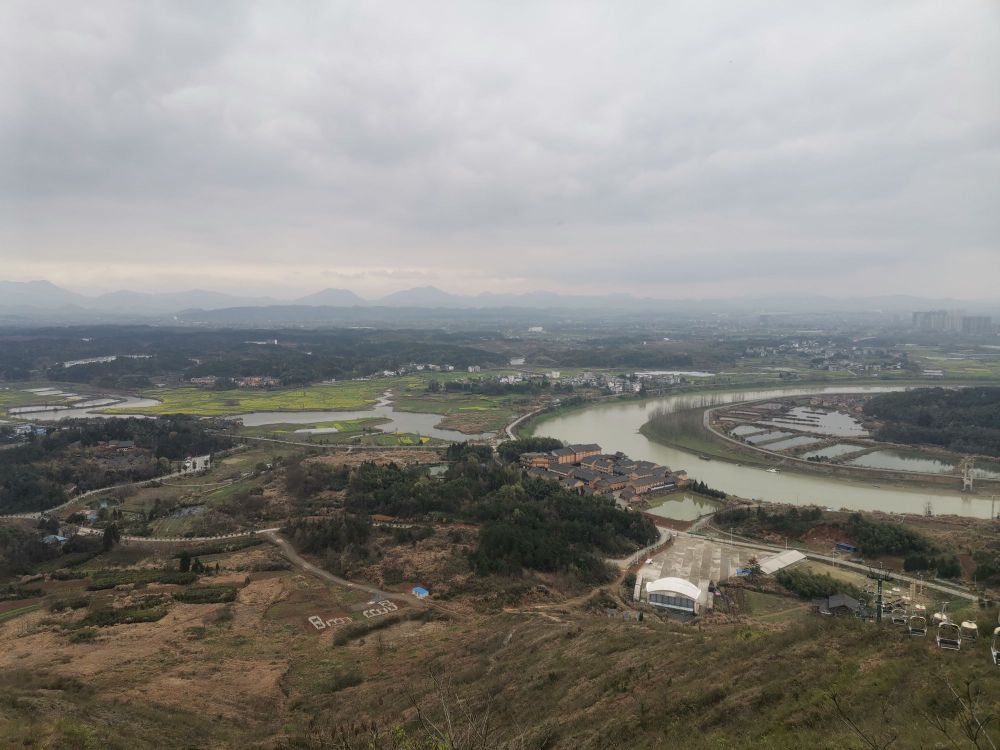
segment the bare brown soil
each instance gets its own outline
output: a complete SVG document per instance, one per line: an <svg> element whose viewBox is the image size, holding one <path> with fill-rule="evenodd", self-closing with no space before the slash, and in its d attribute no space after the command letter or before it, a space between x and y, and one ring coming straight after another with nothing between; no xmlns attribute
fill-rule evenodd
<svg viewBox="0 0 1000 750"><path fill-rule="evenodd" d="M354 467L366 463L374 463L381 465L392 463L401 464L433 464L441 462L441 456L437 451L425 450L418 450L402 447L397 449L374 451L358 451L350 453L340 452L332 454L312 457L305 460L306 463L321 463L329 465Z"/></svg>

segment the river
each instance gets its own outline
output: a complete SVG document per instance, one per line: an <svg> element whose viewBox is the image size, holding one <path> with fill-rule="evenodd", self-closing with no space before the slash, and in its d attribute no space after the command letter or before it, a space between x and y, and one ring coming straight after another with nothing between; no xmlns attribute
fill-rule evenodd
<svg viewBox="0 0 1000 750"><path fill-rule="evenodd" d="M468 434L459 431L440 428L436 426L443 418L442 414L395 411L390 395L386 394L370 409L346 411L321 410L307 411L273 411L236 414L231 415L241 418L245 426L263 426L275 424L308 424L375 418L383 418L390 420L375 427L384 432L407 432L440 439L461 442L471 440L483 440L493 437L495 433ZM131 397L90 400L73 406L44 406L16 407L8 410L11 416L41 422L52 422L65 419L84 418L105 418L139 416L143 415L102 413L102 409L112 406L116 409L149 407L162 403L154 399Z"/></svg>
<svg viewBox="0 0 1000 750"><path fill-rule="evenodd" d="M929 502L933 514L989 518L991 513L991 497L952 492L930 485L927 490L877 487L868 482L783 471L776 474L761 469L718 460L706 461L694 453L652 441L638 431L657 410L676 411L770 398L827 393L874 393L904 389L900 387L831 386L776 389L753 391L728 391L693 393L647 400L604 403L547 418L537 423L534 434L576 443L598 442L605 452L621 451L633 458L649 460L688 472L690 477L704 482L710 486L743 497L800 505L816 505L841 509L922 514Z"/></svg>
<svg viewBox="0 0 1000 750"><path fill-rule="evenodd" d="M375 418L386 418L388 422L376 426L376 429L386 432L404 432L459 442L492 438L496 433L469 434L457 431L440 428L436 426L443 418L442 414L396 411L390 395L386 394L374 407L365 410L345 411L304 411L258 412L233 415L242 419L245 426L264 426L272 424L297 424L304 425L327 422Z"/></svg>
<svg viewBox="0 0 1000 750"><path fill-rule="evenodd" d="M106 418L110 416L121 417L141 417L145 415L118 414L110 415L101 413L100 409L109 407L120 408L142 408L155 406L161 403L155 399L132 397L95 399L78 403L72 406L41 406L17 407L8 409L8 415L39 422L51 422L68 419L101 417Z"/></svg>

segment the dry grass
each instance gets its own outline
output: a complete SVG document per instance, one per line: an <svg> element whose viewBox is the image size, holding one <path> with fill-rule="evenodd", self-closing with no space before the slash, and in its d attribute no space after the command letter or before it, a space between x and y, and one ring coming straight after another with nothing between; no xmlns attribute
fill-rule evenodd
<svg viewBox="0 0 1000 750"><path fill-rule="evenodd" d="M487 748L522 736L526 747L574 748L661 747L672 737L683 736L686 747L844 748L854 742L832 708L827 692L836 691L869 731L899 731L898 747L932 747L934 738L920 711L939 710L940 692L912 688L977 675L985 692L988 711L999 711L1000 674L990 667L984 642L958 653L939 653L930 639L909 639L896 629L794 614L786 598L760 600L750 618L730 617L688 626L661 622L653 615L640 624L610 620L587 608L585 595L569 602L550 592L547 603L486 614L475 603L499 582L484 582L448 620L405 621L334 646L335 629L316 630L306 623L308 615L347 616L363 622L364 594L328 586L295 571L253 575L234 603L219 605L174 604L160 622L102 628L87 642L73 643L60 626L83 614L34 612L0 625L0 745L50 747L288 747L319 748L316 738L344 723L373 722L386 729L401 724L412 737L421 733L417 710L439 720L442 699L461 717L465 705L476 717L489 713L497 730ZM894 708L887 725L866 709L891 695ZM414 554L434 566L437 551L429 544ZM251 549L223 559L227 566L260 553ZM240 583L244 574L234 574L212 582Z"/></svg>

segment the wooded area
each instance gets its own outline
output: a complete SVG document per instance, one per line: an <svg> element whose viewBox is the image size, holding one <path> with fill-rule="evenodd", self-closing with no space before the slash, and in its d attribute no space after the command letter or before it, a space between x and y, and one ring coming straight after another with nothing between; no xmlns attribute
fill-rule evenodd
<svg viewBox="0 0 1000 750"><path fill-rule="evenodd" d="M867 401L864 408L865 414L883 422L874 435L877 439L889 442L942 447L960 453L1000 456L1000 387L977 387L960 389L926 388L876 395Z"/></svg>
<svg viewBox="0 0 1000 750"><path fill-rule="evenodd" d="M654 525L640 514L622 511L606 498L578 496L551 482L524 478L519 467L498 463L483 454L491 449L483 446L456 446L453 451L460 456L440 479L428 476L426 468L366 463L352 470L346 485L345 514L331 520L297 520L285 530L299 548L311 553L345 552L364 559L371 532L370 514L381 514L414 521L463 521L480 525L479 542L468 558L474 571L481 575L518 575L525 569L546 572L569 572L590 583L606 580L609 574L602 558L626 555L658 538ZM289 471L291 492L301 495L343 487L344 477L339 471L314 471L312 466Z"/></svg>

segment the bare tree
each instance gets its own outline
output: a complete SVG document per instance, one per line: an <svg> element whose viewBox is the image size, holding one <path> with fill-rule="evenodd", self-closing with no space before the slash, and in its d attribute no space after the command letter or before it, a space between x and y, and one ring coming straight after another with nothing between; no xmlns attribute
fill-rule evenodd
<svg viewBox="0 0 1000 750"><path fill-rule="evenodd" d="M940 675L940 682L945 685L954 697L958 707L957 714L951 717L945 717L939 714L932 715L924 712L925 718L929 724L942 734L954 748L971 748L996 750L996 745L989 734L988 728L991 723L996 721L996 716L983 715L981 705L981 692L975 677L966 678L963 690L958 690L947 677Z"/></svg>
<svg viewBox="0 0 1000 750"><path fill-rule="evenodd" d="M827 694L835 708L840 719L865 746L874 750L885 750L893 745L898 738L898 732L891 730L889 722L890 712L895 695L895 691L891 691L883 700L880 709L880 718L879 725L892 734L880 738L875 732L866 732L850 715L838 696L832 692Z"/></svg>
<svg viewBox="0 0 1000 750"><path fill-rule="evenodd" d="M493 721L495 693L490 693L477 702L460 697L450 683L441 679L439 675L431 673L432 694L440 716L436 720L432 719L430 713L421 706L411 693L410 699L424 734L430 739L433 746L446 750L522 750L525 746L525 734L519 731L511 738L506 740L501 739L497 732L498 727Z"/></svg>
<svg viewBox="0 0 1000 750"><path fill-rule="evenodd" d="M294 744L278 745L283 750L289 750L293 747L311 750L525 750L527 736L518 729L508 735L509 721L502 724L495 720L495 693L467 698L458 694L451 683L431 672L429 688L421 694L422 701L412 692L409 697L418 724L411 729L398 725L388 727L365 721L333 725L325 724L321 715L315 716L307 730L296 736Z"/></svg>

